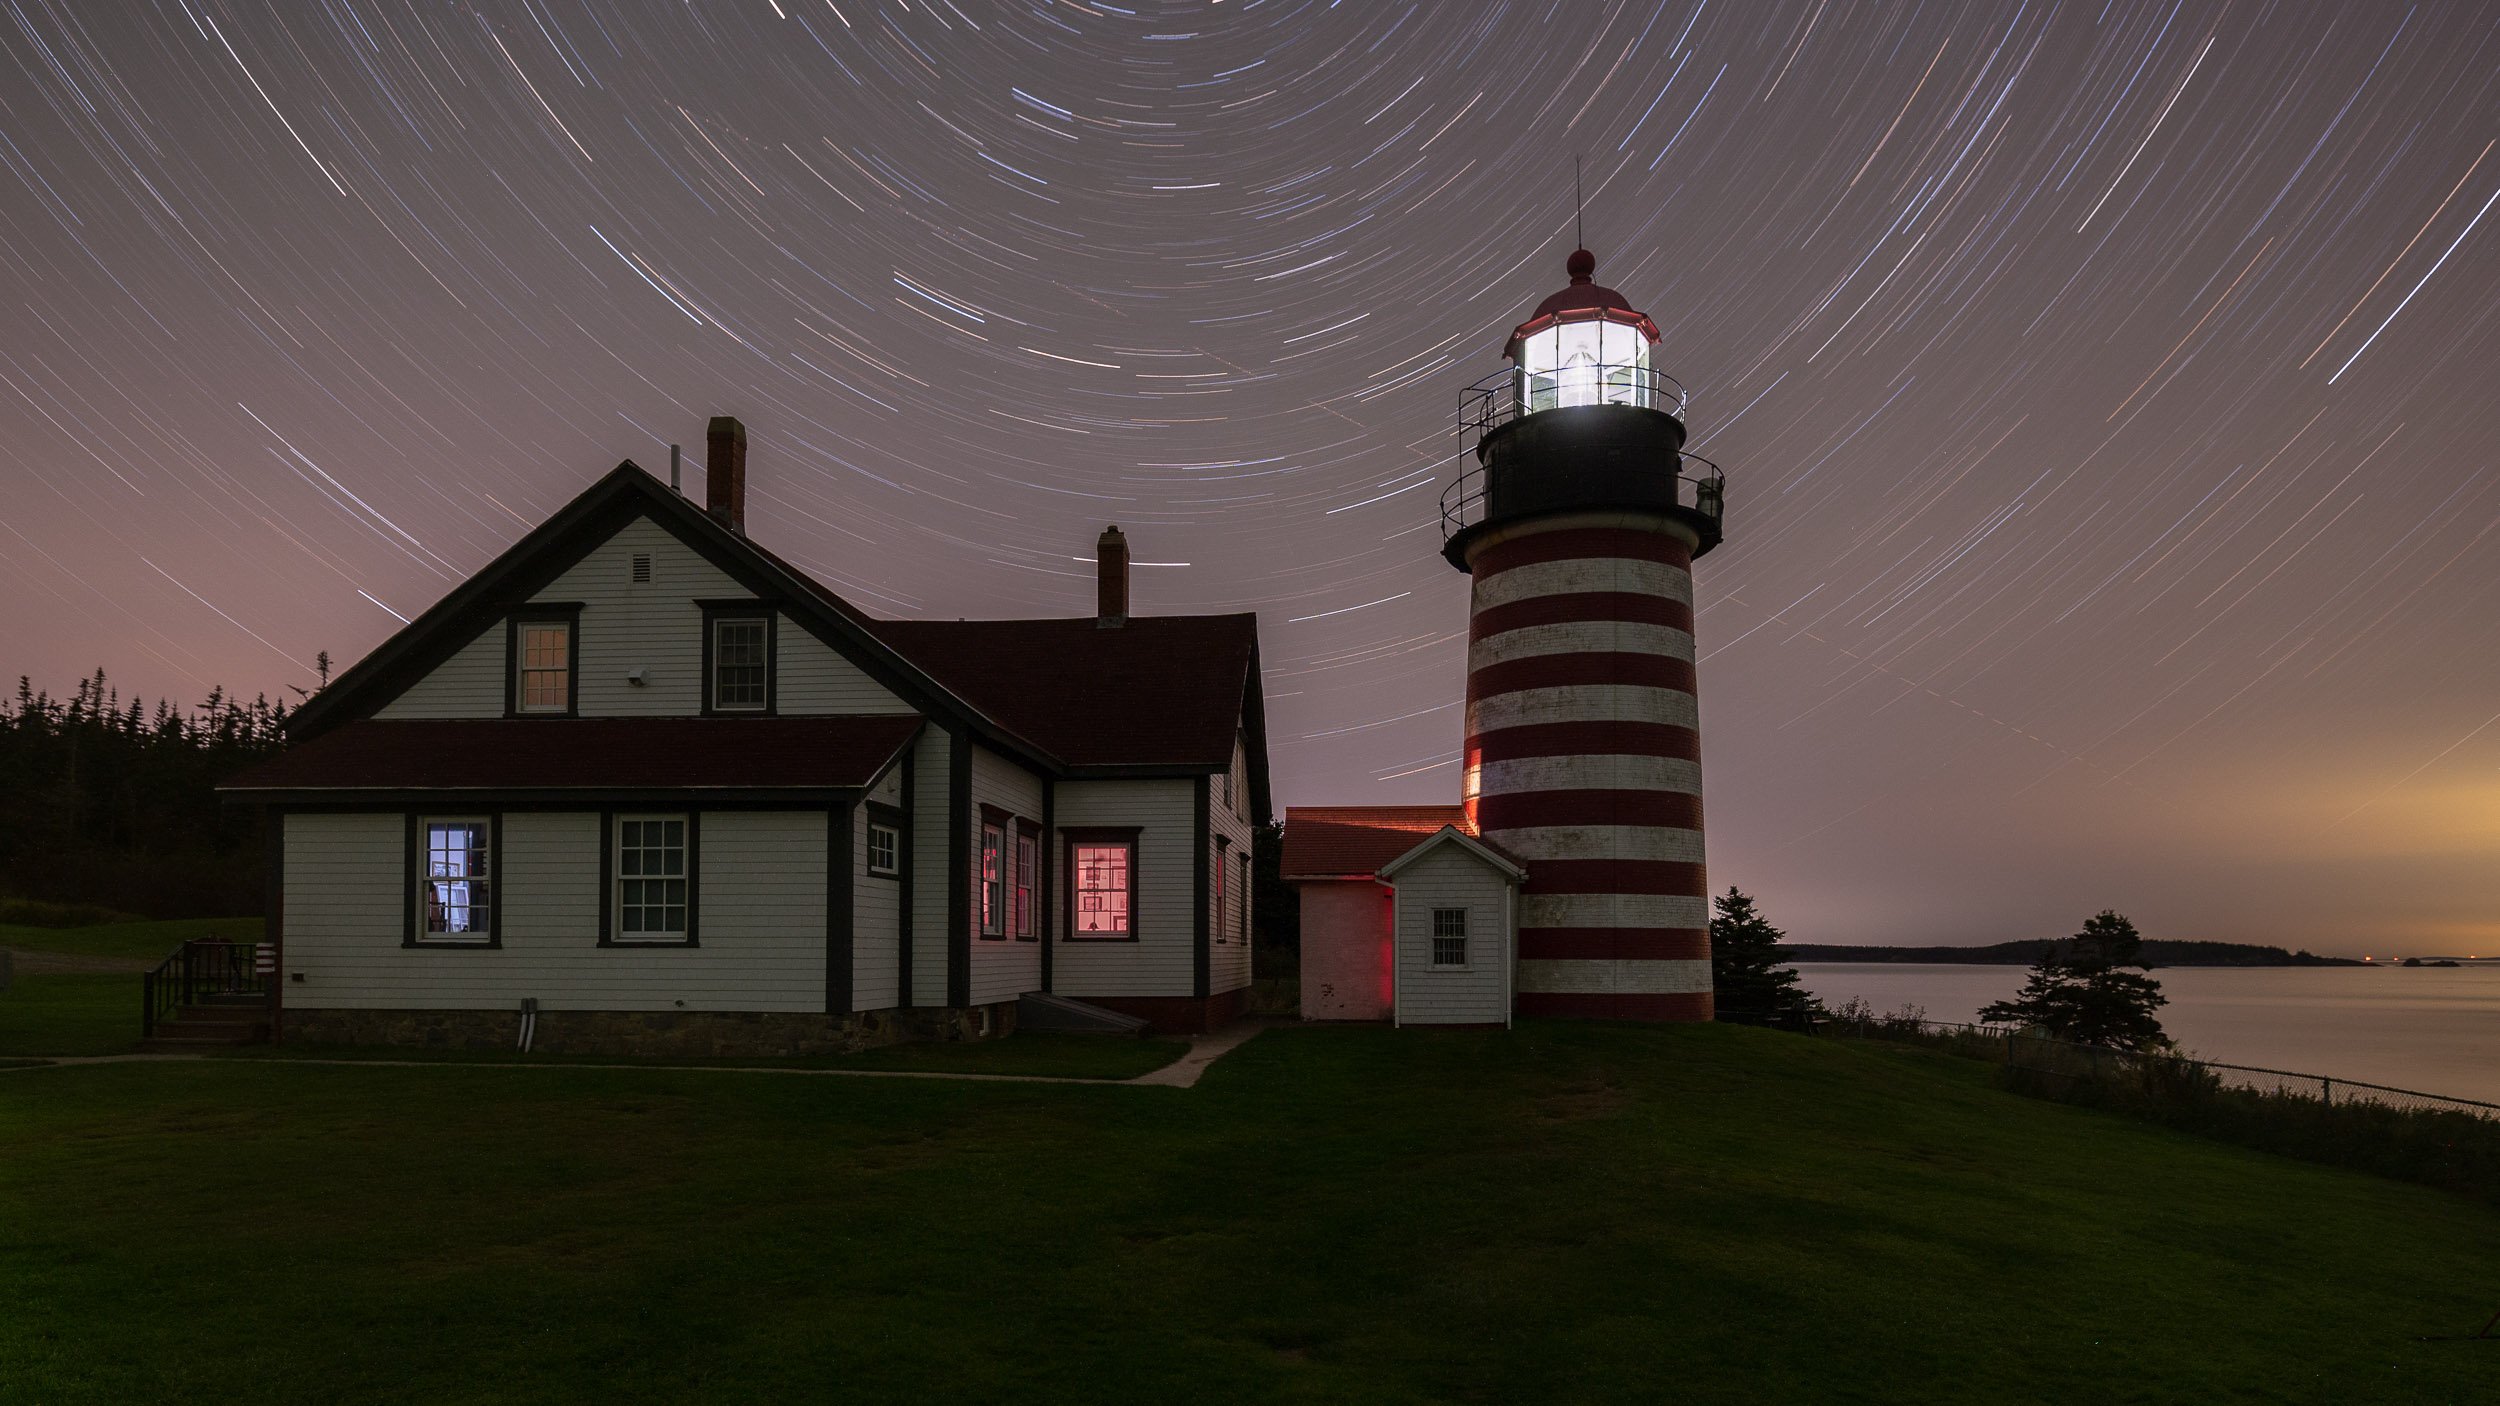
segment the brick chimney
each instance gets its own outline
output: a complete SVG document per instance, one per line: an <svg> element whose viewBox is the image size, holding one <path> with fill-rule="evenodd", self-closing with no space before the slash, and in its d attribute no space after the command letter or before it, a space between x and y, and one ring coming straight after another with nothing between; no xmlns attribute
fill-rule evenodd
<svg viewBox="0 0 2500 1406"><path fill-rule="evenodd" d="M746 432L741 422L732 416L716 416L709 420L706 465L707 474L706 505L709 514L738 534L744 531Z"/></svg>
<svg viewBox="0 0 2500 1406"><path fill-rule="evenodd" d="M1097 541L1098 587L1098 628L1119 628L1128 621L1129 553L1126 538L1117 525L1107 526Z"/></svg>

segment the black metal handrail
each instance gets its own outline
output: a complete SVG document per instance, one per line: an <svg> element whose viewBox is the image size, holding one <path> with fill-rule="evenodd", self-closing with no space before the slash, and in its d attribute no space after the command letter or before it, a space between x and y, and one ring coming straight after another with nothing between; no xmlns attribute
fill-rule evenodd
<svg viewBox="0 0 2500 1406"><path fill-rule="evenodd" d="M262 971L258 956L261 946L211 938L186 941L143 977L143 1036L153 1036L159 1025L185 1007L213 997L266 997L272 989L273 973Z"/></svg>
<svg viewBox="0 0 2500 1406"><path fill-rule="evenodd" d="M1488 470L1480 464L1457 477L1445 489L1439 502L1444 543L1483 520L1488 490ZM1714 462L1691 453L1679 453L1678 478L1680 485L1676 496L1680 505L1690 507L1717 523L1724 512L1724 474Z"/></svg>
<svg viewBox="0 0 2500 1406"><path fill-rule="evenodd" d="M1553 372L1529 373L1514 365L1490 375L1460 392L1459 427L1468 449L1489 432L1526 414L1581 405L1619 405L1655 409L1682 419L1687 405L1686 391L1676 379L1644 363L1587 363Z"/></svg>

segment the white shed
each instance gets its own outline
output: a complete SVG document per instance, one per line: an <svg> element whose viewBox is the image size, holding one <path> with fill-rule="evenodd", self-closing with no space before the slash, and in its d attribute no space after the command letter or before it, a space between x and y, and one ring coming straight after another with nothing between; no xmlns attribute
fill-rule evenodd
<svg viewBox="0 0 2500 1406"><path fill-rule="evenodd" d="M1445 826L1380 869L1379 878L1393 888L1394 1021L1399 1025L1510 1025L1515 959L1516 895L1526 871L1509 857L1452 826Z"/></svg>

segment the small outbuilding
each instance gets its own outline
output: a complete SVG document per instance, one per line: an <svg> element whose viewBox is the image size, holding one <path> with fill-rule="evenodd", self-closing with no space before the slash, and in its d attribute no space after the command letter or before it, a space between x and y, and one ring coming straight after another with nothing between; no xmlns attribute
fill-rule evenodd
<svg viewBox="0 0 2500 1406"><path fill-rule="evenodd" d="M1294 808L1286 826L1281 876L1296 886L1301 902L1302 1016L1311 1020L1390 1020L1398 1024L1508 1025L1515 986L1517 892L1526 870L1517 859L1470 832L1462 806Z"/></svg>

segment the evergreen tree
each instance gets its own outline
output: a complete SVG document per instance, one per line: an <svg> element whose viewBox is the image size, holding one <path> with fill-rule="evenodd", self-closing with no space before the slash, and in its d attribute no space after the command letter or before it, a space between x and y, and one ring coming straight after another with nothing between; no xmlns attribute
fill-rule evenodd
<svg viewBox="0 0 2500 1406"><path fill-rule="evenodd" d="M2133 923L2113 910L2102 910L2071 940L2053 947L2032 967L2023 987L2012 1000L1993 1003L1979 1013L1982 1023L2034 1026L2056 1038L2092 1046L2137 1051L2161 1048L2170 1042L2154 1012L2168 1001L2140 958L2142 940Z"/></svg>
<svg viewBox="0 0 2500 1406"><path fill-rule="evenodd" d="M1759 1024L1789 1024L1801 1021L1816 1009L1811 996L1800 988L1798 972L1781 962L1776 948L1786 935L1760 915L1752 898L1733 887L1714 901L1715 912L1709 926L1715 1002L1720 1019Z"/></svg>

